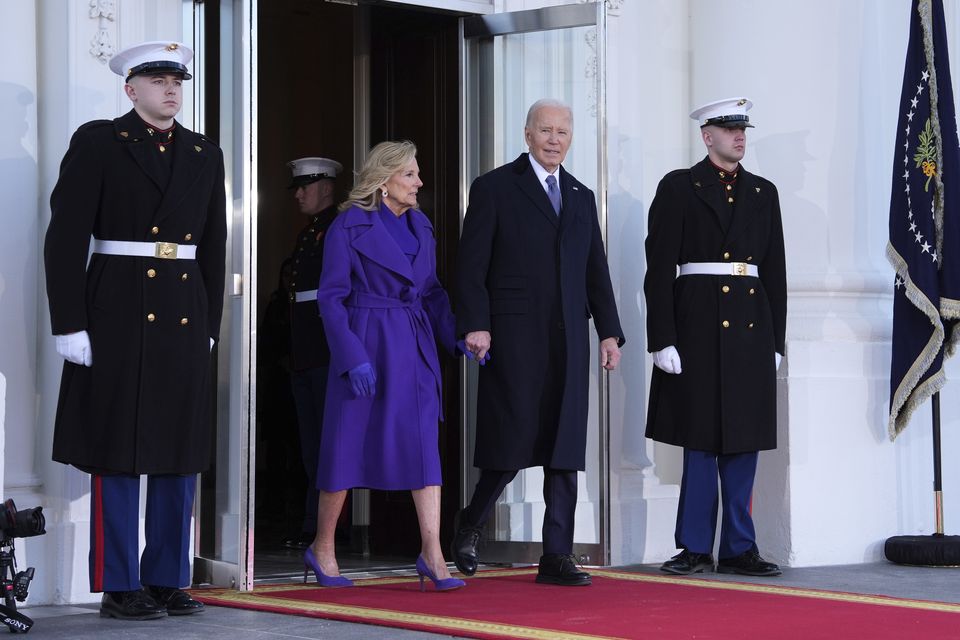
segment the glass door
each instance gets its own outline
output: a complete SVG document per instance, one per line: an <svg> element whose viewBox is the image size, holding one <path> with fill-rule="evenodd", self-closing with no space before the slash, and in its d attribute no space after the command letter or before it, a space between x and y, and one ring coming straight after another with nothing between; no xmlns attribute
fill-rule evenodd
<svg viewBox="0 0 960 640"><path fill-rule="evenodd" d="M558 98L572 107L574 119L573 141L563 166L596 193L601 228L606 232L605 95L604 53L605 39L605 7L604 2L558 6L535 10L467 17L461 20L462 50L461 145L461 221L466 210L469 187L475 177L510 161L526 150L523 132L527 109L539 98ZM607 374L599 367L596 334L592 332L590 406L586 470L580 474L574 552L583 564L609 564ZM488 562L538 562L544 507L542 493L543 473L539 467L522 471L505 490L489 523L481 557ZM472 465L476 414L477 364L464 364L461 420L464 426L461 505L469 500L479 474Z"/></svg>
<svg viewBox="0 0 960 640"><path fill-rule="evenodd" d="M247 591L253 588L254 488L252 480L255 457L255 393L256 225L253 220L256 204L256 0L220 0L212 2L184 1L195 50L194 105L194 127L219 143L224 154L228 227L225 301L220 340L214 350L213 453L211 468L201 475L195 507L196 522L195 539L194 581Z"/></svg>

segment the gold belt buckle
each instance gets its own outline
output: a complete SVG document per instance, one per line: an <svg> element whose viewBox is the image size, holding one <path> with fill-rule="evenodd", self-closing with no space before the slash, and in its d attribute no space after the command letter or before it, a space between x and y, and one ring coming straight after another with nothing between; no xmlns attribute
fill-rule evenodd
<svg viewBox="0 0 960 640"><path fill-rule="evenodd" d="M161 259L177 259L178 246L176 243L164 242L155 242L155 257Z"/></svg>
<svg viewBox="0 0 960 640"><path fill-rule="evenodd" d="M731 262L732 268L732 276L747 276L747 263L743 262Z"/></svg>

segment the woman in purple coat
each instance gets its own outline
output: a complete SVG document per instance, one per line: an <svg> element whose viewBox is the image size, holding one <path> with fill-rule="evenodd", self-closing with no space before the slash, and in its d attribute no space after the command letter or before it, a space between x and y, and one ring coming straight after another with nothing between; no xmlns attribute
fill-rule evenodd
<svg viewBox="0 0 960 640"><path fill-rule="evenodd" d="M424 577L431 578L437 590L457 589L465 583L450 576L439 541L441 469L438 448L438 422L442 419L440 403L441 378L436 341L455 354L455 323L447 295L436 277L434 236L430 221L417 207L417 193L422 184L412 142L382 142L373 148L357 179L356 184L326 234L322 271L318 288L318 303L331 353L331 359L317 477L319 496L317 536L303 558L322 586L351 586L351 580L339 575L334 546L334 530L349 487L412 491L423 545L416 564L422 587Z"/></svg>

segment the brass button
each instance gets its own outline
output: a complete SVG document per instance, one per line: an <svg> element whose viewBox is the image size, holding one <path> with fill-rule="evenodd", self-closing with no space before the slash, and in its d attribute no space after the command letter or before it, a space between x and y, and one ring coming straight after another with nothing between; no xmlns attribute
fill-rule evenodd
<svg viewBox="0 0 960 640"><path fill-rule="evenodd" d="M728 197L727 201L729 202L727 203L732 203L734 202L734 198L732 197Z"/></svg>
<svg viewBox="0 0 960 640"><path fill-rule="evenodd" d="M726 190L728 191L732 190L732 185L728 185L730 184L726 185Z"/></svg>
<svg viewBox="0 0 960 640"><path fill-rule="evenodd" d="M153 278L157 275L155 269L151 268L146 271L148 278Z"/></svg>
<svg viewBox="0 0 960 640"><path fill-rule="evenodd" d="M724 252L723 256L723 260L724 258L726 260L730 258L730 253L728 252Z"/></svg>
<svg viewBox="0 0 960 640"><path fill-rule="evenodd" d="M750 295L754 295L755 291L756 290L752 288L748 290Z"/></svg>
<svg viewBox="0 0 960 640"><path fill-rule="evenodd" d="M188 318L184 317L185 318L181 318L180 323L182 325L187 325L189 321Z"/></svg>
<svg viewBox="0 0 960 640"><path fill-rule="evenodd" d="M188 279L188 275L187 273L183 273L181 277L182 282L183 281L187 281Z"/></svg>
<svg viewBox="0 0 960 640"><path fill-rule="evenodd" d="M159 233L159 228L156 226L155 226L151 228L151 234L156 235Z"/></svg>
<svg viewBox="0 0 960 640"><path fill-rule="evenodd" d="M748 262L752 260L752 256L748 256L746 259L747 262L748 260Z"/></svg>
<svg viewBox="0 0 960 640"><path fill-rule="evenodd" d="M722 288L722 292L725 293L729 293L730 289L730 287L726 285L725 284Z"/></svg>
<svg viewBox="0 0 960 640"><path fill-rule="evenodd" d="M729 321L725 320L722 322L722 326L725 328L729 328L730 324Z"/></svg>
<svg viewBox="0 0 960 640"><path fill-rule="evenodd" d="M154 322L155 320L155 316L153 313L149 313L148 315L147 313L147 318L148 322Z"/></svg>
<svg viewBox="0 0 960 640"><path fill-rule="evenodd" d="M184 236L184 240L186 241L190 241L192 238L192 234L188 233Z"/></svg>
<svg viewBox="0 0 960 640"><path fill-rule="evenodd" d="M748 328L752 329L754 326L754 322L753 324L752 322L748 324Z"/></svg>

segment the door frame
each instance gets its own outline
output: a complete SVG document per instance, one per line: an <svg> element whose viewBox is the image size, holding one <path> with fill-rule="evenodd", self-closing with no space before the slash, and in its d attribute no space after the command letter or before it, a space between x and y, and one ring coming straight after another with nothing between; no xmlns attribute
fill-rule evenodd
<svg viewBox="0 0 960 640"><path fill-rule="evenodd" d="M479 42L499 36L580 27L595 26L597 30L596 43L597 177L598 216L604 247L607 248L607 191L608 177L606 151L607 146L606 99L606 2L561 5L529 10L463 17L460 21L461 103L460 220L462 230L472 178L493 168L481 155L480 135L482 131L491 131L492 107L474 99L478 97L479 74L475 69L481 54ZM574 543L573 554L585 564L610 565L610 432L608 371L598 366L598 459L599 491L598 501L599 525L597 543ZM541 552L541 544L525 541L489 541L484 542L485 558L501 562L537 562ZM472 491L470 454L472 445L465 436L461 448L461 505L468 505ZM461 363L461 430L466 435L468 422L476 409L468 403L468 386L471 382L468 372L468 362Z"/></svg>

